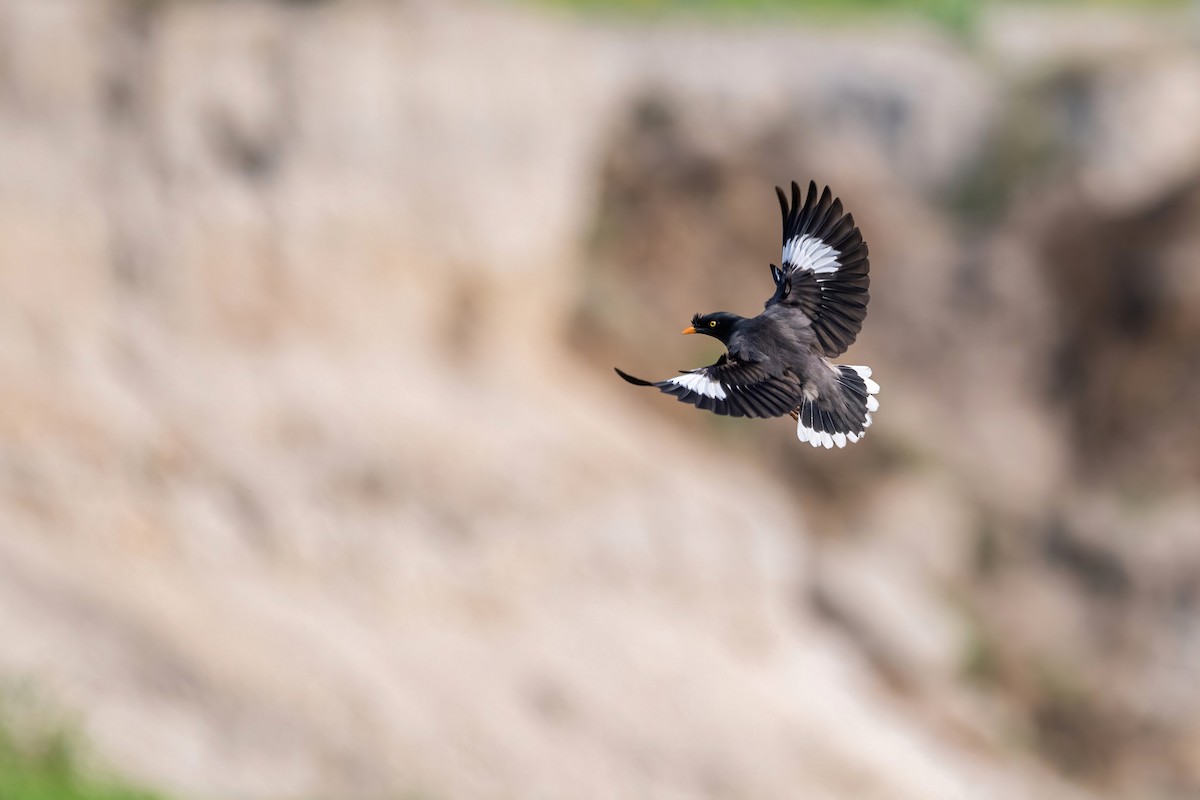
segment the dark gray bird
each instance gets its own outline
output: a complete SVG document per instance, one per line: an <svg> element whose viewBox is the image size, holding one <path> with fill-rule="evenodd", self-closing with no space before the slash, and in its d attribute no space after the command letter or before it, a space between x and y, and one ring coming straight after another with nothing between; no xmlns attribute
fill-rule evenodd
<svg viewBox="0 0 1200 800"><path fill-rule="evenodd" d="M869 251L850 214L844 214L840 200L831 196L828 186L820 194L812 181L802 203L799 185L791 183L791 203L784 191L776 186L783 217L783 266L770 265L776 289L758 317L746 318L726 312L695 315L683 333L711 335L726 345L727 351L712 365L652 383L615 370L623 379L635 385L655 387L701 409L736 417L774 417L790 414L797 422L797 437L815 447L844 447L847 442L857 442L872 423L872 413L878 409L878 386L869 367L834 365L828 360L844 352L860 332L869 298Z"/></svg>

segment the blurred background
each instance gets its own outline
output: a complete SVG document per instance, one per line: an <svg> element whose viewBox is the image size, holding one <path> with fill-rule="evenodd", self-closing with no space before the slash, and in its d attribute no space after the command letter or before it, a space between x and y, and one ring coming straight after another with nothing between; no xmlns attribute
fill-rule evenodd
<svg viewBox="0 0 1200 800"><path fill-rule="evenodd" d="M1198 798L1200 784L1200 5L1165 2L972 3L965 0L512 2L473 0L0 0L0 799L379 798L747 798ZM797 443L792 421L721 420L618 381L613 365L656 379L714 360L720 345L677 334L696 311L760 309L781 247L774 185L812 178L839 193L870 243L873 279L870 317L844 363L871 364L883 391L871 435L842 452Z"/></svg>

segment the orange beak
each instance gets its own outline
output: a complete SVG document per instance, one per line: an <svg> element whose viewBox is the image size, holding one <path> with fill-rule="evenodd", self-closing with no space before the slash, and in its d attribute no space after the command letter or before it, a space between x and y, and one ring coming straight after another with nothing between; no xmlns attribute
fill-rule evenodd
<svg viewBox="0 0 1200 800"><path fill-rule="evenodd" d="M697 333L696 329L692 325L682 330L682 334L693 334Z"/></svg>

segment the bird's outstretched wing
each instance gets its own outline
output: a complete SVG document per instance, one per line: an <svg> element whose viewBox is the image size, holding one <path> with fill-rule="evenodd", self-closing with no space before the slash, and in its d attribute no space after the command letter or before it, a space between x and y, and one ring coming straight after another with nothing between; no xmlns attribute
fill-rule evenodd
<svg viewBox="0 0 1200 800"><path fill-rule="evenodd" d="M720 415L739 417L777 417L787 414L800 403L801 397L800 384L792 377L772 374L758 362L738 360L724 353L713 365L685 372L664 381L650 382L629 375L619 369L614 370L624 379L634 385L655 387L679 400Z"/></svg>
<svg viewBox="0 0 1200 800"><path fill-rule="evenodd" d="M818 194L815 182L810 182L807 194L802 203L799 184L791 182L791 204L783 190L776 186L783 218L783 244L782 267L771 266L776 285L776 292L765 304L767 308L777 304L798 309L809 319L824 356L831 357L840 355L852 344L861 328L869 298L869 270L868 249L850 214L844 214L840 200L832 196L828 186Z"/></svg>

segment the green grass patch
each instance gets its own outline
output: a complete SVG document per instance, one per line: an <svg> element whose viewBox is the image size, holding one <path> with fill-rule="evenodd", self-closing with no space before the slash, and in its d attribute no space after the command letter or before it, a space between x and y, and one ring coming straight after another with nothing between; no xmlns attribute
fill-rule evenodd
<svg viewBox="0 0 1200 800"><path fill-rule="evenodd" d="M164 800L161 796L114 779L107 779L84 767L82 743L63 726L49 724L44 717L34 717L27 713L12 714L12 703L0 696L0 800Z"/></svg>
<svg viewBox="0 0 1200 800"><path fill-rule="evenodd" d="M684 16L724 19L747 19L793 17L814 18L826 21L852 20L865 16L914 16L929 19L954 29L970 27L983 5L975 0L527 0L535 5L609 16L638 19L655 19Z"/></svg>
<svg viewBox="0 0 1200 800"><path fill-rule="evenodd" d="M1185 7L1188 0L993 0L989 3L984 0L535 0L538 4L579 10L643 14L684 13L722 13L729 12L749 14L770 13L826 13L832 15L847 15L857 13L898 13L937 16L949 14L956 15L977 9L1008 6L1060 8L1085 8L1092 7L1115 8Z"/></svg>
<svg viewBox="0 0 1200 800"><path fill-rule="evenodd" d="M1014 6L1056 8L1163 9L1186 8L1188 0L843 0L520 0L529 5L638 21L684 17L729 21L793 18L827 24L851 24L865 20L914 18L926 20L956 35L968 37L976 28L981 15L990 7Z"/></svg>

